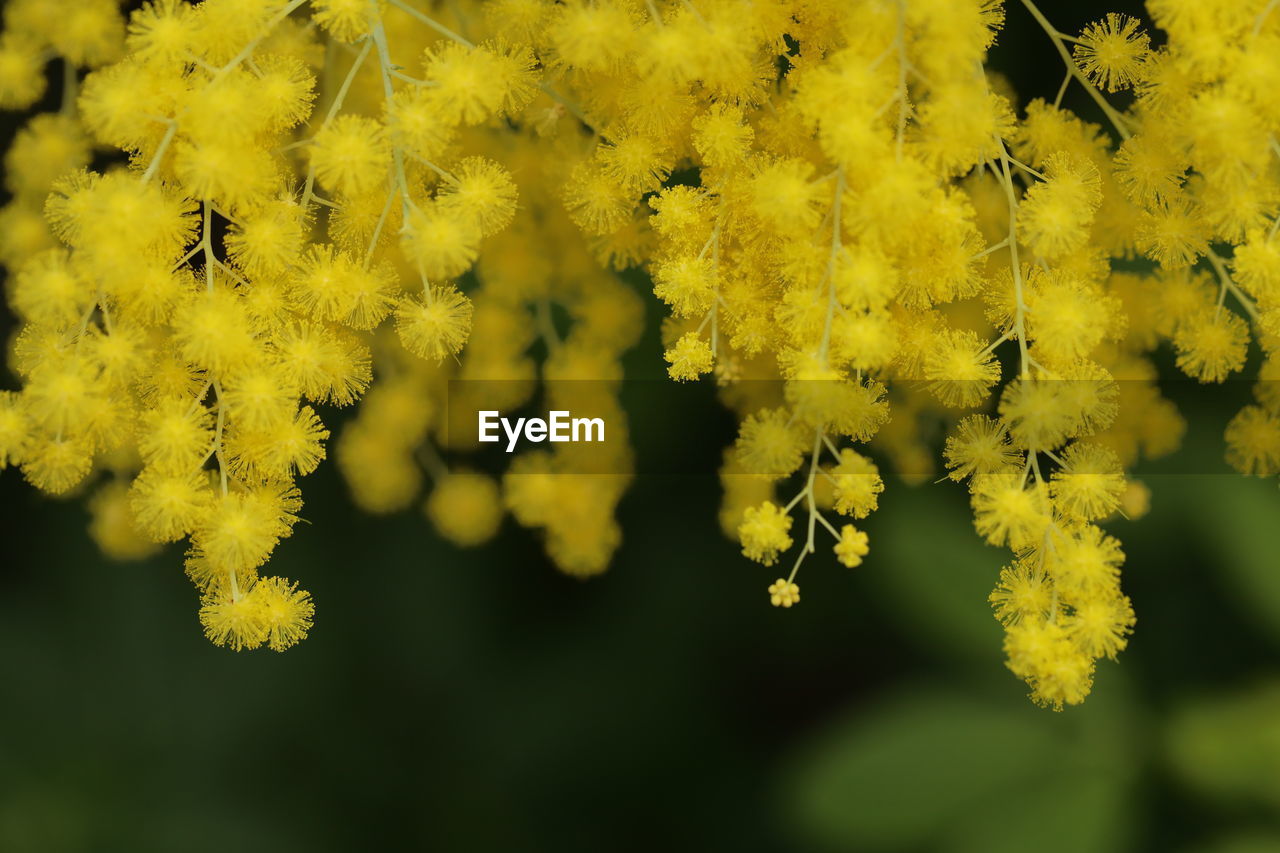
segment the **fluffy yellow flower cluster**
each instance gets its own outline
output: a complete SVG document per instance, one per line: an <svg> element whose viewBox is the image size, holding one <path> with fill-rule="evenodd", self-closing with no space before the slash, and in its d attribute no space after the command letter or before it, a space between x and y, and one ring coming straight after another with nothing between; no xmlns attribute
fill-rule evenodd
<svg viewBox="0 0 1280 853"><path fill-rule="evenodd" d="M506 513L545 534L549 556L579 577L603 571L622 538L614 513L633 471L618 394L622 355L642 333L643 303L614 273L643 267L669 314L661 329L672 379L713 376L741 426L723 462L721 525L749 558L770 567L800 539L790 573L767 587L774 606L799 603L798 569L824 535L841 565L860 566L871 545L855 524L875 510L885 484L873 455L917 481L931 477L943 428L948 475L969 487L977 534L1013 553L990 600L1006 630L1008 665L1051 708L1084 700L1098 659L1123 650L1135 616L1119 585L1120 545L1099 524L1143 513L1147 490L1124 472L1179 445L1183 422L1157 389L1152 352L1169 340L1188 376L1215 383L1242 368L1252 338L1268 353L1262 380L1280 370L1280 17L1266 0L1149 0L1168 43L1154 52L1138 20L1111 14L1074 37L1058 32L1030 0L1018 0L1066 66L1057 99L1016 106L1010 85L983 68L1006 12L999 0L505 0L438 3L416 0L151 0L124 22L112 2L13 0L0 47L0 106L25 109L43 94L48 56L67 69L63 111L32 118L5 160L13 200L0 214L0 255L22 325L10 356L23 390L0 397L0 464L17 464L38 488L63 494L103 471L92 531L105 550L121 557L186 537L206 632L218 644L283 648L305 635L313 613L308 595L257 571L299 517L297 481L325 457L322 407L362 403L336 441L336 460L362 509L391 513L418 502L425 473L434 483L422 509L442 535L464 547L487 541ZM475 433L448 427L449 410L516 409L541 394L550 407L600 412L622 440L519 454L500 482L445 461L475 447ZM1266 380L1227 431L1228 458L1247 474L1280 474L1280 397ZM1073 83L1107 116L1107 131L1061 106ZM126 152L129 165L87 172L94 146Z"/></svg>

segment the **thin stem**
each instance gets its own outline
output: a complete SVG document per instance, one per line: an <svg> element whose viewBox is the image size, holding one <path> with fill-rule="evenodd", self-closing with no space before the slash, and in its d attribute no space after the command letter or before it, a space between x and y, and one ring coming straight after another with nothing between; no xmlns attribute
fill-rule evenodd
<svg viewBox="0 0 1280 853"><path fill-rule="evenodd" d="M378 8L377 0L371 0L371 6L375 17L372 31L373 41L377 48L385 98L388 108L394 96L391 72L394 66L391 61L384 23ZM398 146L393 146L392 151L396 177L402 202L404 219L407 226L410 210L409 188L404 166L403 150ZM394 5L405 7L393 0ZM424 276L424 289L426 284Z"/></svg>
<svg viewBox="0 0 1280 853"><path fill-rule="evenodd" d="M1020 367L1020 376L1024 379L1029 378L1030 361L1026 345L1025 318L1026 307L1024 301L1022 276L1018 252L1016 233L1017 223L1017 200L1015 196L1008 157L1002 140L1000 146L1002 170L1002 183L1005 189L1009 215L1009 235L1007 239L1010 252L1010 260L1015 292L1015 327L1021 360Z"/></svg>
<svg viewBox="0 0 1280 853"><path fill-rule="evenodd" d="M897 7L898 11L895 41L899 62L897 95L898 105L898 114L895 144L896 150L896 159L901 160L902 156L908 108L906 74L907 76L907 63L905 53L905 21L906 15L905 0L898 0Z"/></svg>
<svg viewBox="0 0 1280 853"><path fill-rule="evenodd" d="M345 100L357 74L373 46L372 42L366 38L363 43L360 50L327 111L319 130L323 130L333 121ZM302 199L302 206L304 210L309 209L313 194L315 178L314 167L309 166Z"/></svg>
<svg viewBox="0 0 1280 853"><path fill-rule="evenodd" d="M1131 133L1122 117L1108 102L1077 66L1063 43L1072 39L1055 29L1032 0L1021 0L1022 4L1033 16L1053 42L1070 75L1079 81L1110 121L1124 140L1130 139Z"/></svg>
<svg viewBox="0 0 1280 853"><path fill-rule="evenodd" d="M60 113L65 116L74 116L76 112L79 81L76 68L70 60L63 59L64 80Z"/></svg>
<svg viewBox="0 0 1280 853"><path fill-rule="evenodd" d="M475 47L474 43L443 25L429 16L399 0L389 0L390 4L413 17L434 30L443 36L468 47Z"/></svg>
<svg viewBox="0 0 1280 853"><path fill-rule="evenodd" d="M449 476L448 466L428 439L418 447L419 458L430 477L437 483L443 480Z"/></svg>
<svg viewBox="0 0 1280 853"><path fill-rule="evenodd" d="M206 281L207 291L212 292L214 288L214 273L213 250L211 237L212 229L212 215L209 202L206 201L203 206L202 238L199 248L203 251L205 258Z"/></svg>
<svg viewBox="0 0 1280 853"><path fill-rule="evenodd" d="M364 257L362 266L367 269L372 258L386 222L389 217L389 212L397 194L394 187L388 193L384 206L371 238L367 251Z"/></svg>
<svg viewBox="0 0 1280 853"><path fill-rule="evenodd" d="M1225 261L1211 248L1207 253L1207 257L1220 279L1221 287L1219 296L1218 309L1221 310L1226 294L1230 293L1240 304L1246 312L1255 323L1259 321L1259 312L1254 301L1235 284L1226 268Z"/></svg>
<svg viewBox="0 0 1280 853"><path fill-rule="evenodd" d="M815 430L815 437L810 462L807 484L801 494L805 497L809 514L806 543L801 550L790 574L787 579L788 583L793 582L798 570L806 555L814 552L815 548L814 538L816 518L819 514L816 505L814 486L818 469L818 461L822 447L823 429L819 428Z"/></svg>
<svg viewBox="0 0 1280 853"><path fill-rule="evenodd" d="M1266 21L1270 15L1280 4L1280 0L1271 0L1268 4L1256 18L1251 31L1251 38L1256 38L1260 33Z"/></svg>
<svg viewBox="0 0 1280 853"><path fill-rule="evenodd" d="M223 441L223 433L225 421L225 408L222 397L220 383L215 381L213 385L217 399L217 407L218 411L215 432L215 448L214 453L219 467L221 492L223 496L227 495L228 489L227 467L224 454Z"/></svg>
<svg viewBox="0 0 1280 853"><path fill-rule="evenodd" d="M246 44L242 50L226 64L217 70L213 76L215 81L236 68L250 56L259 43L274 31L275 27L288 17L291 13L302 6L308 0L292 0L286 6L266 23L262 30L262 35Z"/></svg>
<svg viewBox="0 0 1280 853"><path fill-rule="evenodd" d="M823 334L820 347L820 356L825 361L828 353L836 303L835 284L835 263L841 249L841 212L843 192L845 186L842 166L837 173L832 213L832 225L831 244L825 277L828 290L828 301Z"/></svg>
<svg viewBox="0 0 1280 853"><path fill-rule="evenodd" d="M170 120L166 131L141 179L142 183L147 183L154 177L165 154L176 134L178 127L178 122Z"/></svg>
<svg viewBox="0 0 1280 853"><path fill-rule="evenodd" d="M540 334L549 349L557 349L561 342L560 338L555 328L550 309L550 303L549 299L541 298L534 303L535 311L535 320Z"/></svg>
<svg viewBox="0 0 1280 853"><path fill-rule="evenodd" d="M1059 108L1067 90L1072 77L1071 73L1068 71L1065 75L1062 83L1058 91L1053 104L1055 108Z"/></svg>
<svg viewBox="0 0 1280 853"><path fill-rule="evenodd" d="M1010 238L1006 237L1005 239L988 247L983 251L972 256L970 261L976 261L1002 249L1008 246Z"/></svg>

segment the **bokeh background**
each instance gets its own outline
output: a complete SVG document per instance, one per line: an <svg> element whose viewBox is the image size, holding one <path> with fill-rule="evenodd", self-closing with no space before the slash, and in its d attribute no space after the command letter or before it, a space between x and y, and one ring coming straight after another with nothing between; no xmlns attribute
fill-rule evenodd
<svg viewBox="0 0 1280 853"><path fill-rule="evenodd" d="M40 497L11 469L0 476L0 851L306 851L403 850L594 851L687 850L1259 853L1280 850L1280 499L1276 483L1234 477L1221 461L1221 427L1250 392L1241 382L1214 391L1172 383L1167 388L1191 424L1183 452L1141 472L1155 494L1151 515L1118 530L1128 553L1123 579L1140 621L1120 664L1103 663L1088 703L1059 714L1034 708L1001 662L1001 631L984 601L1006 556L973 534L962 488L946 483L909 488L892 481L868 527L873 551L864 566L848 571L821 553L803 571L804 603L789 612L767 606L768 571L748 562L718 533L714 476L640 476L619 508L626 538L608 575L583 583L555 573L535 536L508 521L496 543L471 553L446 545L418 513L378 519L355 512L331 464L306 480L306 521L273 557L273 572L301 580L317 599L318 623L310 639L286 654L227 652L204 640L176 546L145 563L109 564L89 542L84 504ZM630 411L642 471L666 454L715 459L734 433L706 386L688 394L685 411ZM1017 83L1021 97L1054 96L1062 70L1051 46L1015 1L991 62ZM1108 11L1140 12L1136 3L1044 2L1042 8L1067 33ZM631 376L659 376L660 348L653 332L631 358ZM1092 115L1078 91L1067 103ZM17 119L5 116L5 145Z"/></svg>

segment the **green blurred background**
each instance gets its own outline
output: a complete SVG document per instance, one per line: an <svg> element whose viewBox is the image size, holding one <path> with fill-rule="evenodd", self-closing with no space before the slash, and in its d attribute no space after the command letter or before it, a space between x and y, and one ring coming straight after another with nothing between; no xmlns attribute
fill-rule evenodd
<svg viewBox="0 0 1280 853"><path fill-rule="evenodd" d="M619 509L626 537L609 574L584 584L555 573L534 536L508 521L491 547L464 553L442 542L418 513L378 519L355 512L330 464L305 480L306 521L273 557L272 572L301 580L318 602L313 636L288 654L227 652L204 640L176 546L142 564L108 564L88 541L84 504L41 498L11 469L0 476L0 851L344 851L378 849L574 851L681 849L825 851L1194 851L1200 853L1280 852L1280 494L1275 483L1232 477L1221 462L1221 428L1249 391L1239 382L1211 395L1178 383L1168 389L1192 424L1183 452L1142 474L1155 493L1151 515L1117 530L1127 549L1124 584L1139 614L1137 632L1119 664L1104 663L1088 703L1060 714L1035 709L1001 662L1001 630L984 602L1006 554L983 545L971 529L963 490L949 483L910 488L892 482L870 522L872 556L853 571L820 554L805 567L803 604L789 612L768 607L764 588L774 575L742 558L715 525L719 488L713 477L640 476ZM641 464L671 450L717 459L733 428L704 387L684 412L630 412ZM1022 95L1053 97L1062 73L1055 54L1021 7L1013 7L992 63L1018 82ZM1042 3L1067 33L1110 10L1138 12L1134 4ZM631 359L636 375L657 375L660 353L653 333Z"/></svg>

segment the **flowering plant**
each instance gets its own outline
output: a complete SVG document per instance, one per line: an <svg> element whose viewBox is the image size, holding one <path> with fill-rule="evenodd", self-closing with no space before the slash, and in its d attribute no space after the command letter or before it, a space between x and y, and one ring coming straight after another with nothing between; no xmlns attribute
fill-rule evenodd
<svg viewBox="0 0 1280 853"><path fill-rule="evenodd" d="M623 431L620 358L643 332L644 302L617 274L640 267L668 314L661 327L671 378L690 382L711 373L741 429L722 466L721 527L764 567L794 548L790 571L767 586L774 606L799 603L798 569L822 541L847 568L873 559L863 520L885 491L884 459L913 480L929 476L939 449L946 476L970 490L976 534L1011 553L989 600L1005 629L1008 664L1040 703L1057 709L1086 698L1097 660L1122 651L1136 618L1120 584L1121 544L1103 523L1143 515L1150 492L1125 472L1178 446L1184 423L1158 390L1152 353L1168 341L1188 377L1214 384L1243 369L1252 343L1264 353L1255 400L1226 425L1226 458L1246 475L1280 474L1280 398L1273 386L1280 340L1280 21L1274 0L1148 0L1166 43L1155 49L1140 21L1113 13L1073 37L1058 31L1030 0L1018 0L1065 66L1058 98L1016 106L1013 85L983 67L1007 13L998 0L501 0L441 3L402 0L151 0L125 18L113 0L11 0L0 45L0 107L25 110L42 99L50 60L63 70L62 109L32 116L5 157L10 202L0 213L0 256L20 326L8 356L22 390L0 394L0 460L52 495L92 488L93 536L110 557L137 557L166 542L184 541L205 633L220 646L284 650L306 636L315 615L310 594L262 569L301 516L300 480L325 459L330 409L359 405L334 443L336 460L360 508L385 513L412 506L430 476L424 510L441 534L463 547L486 542L506 513L543 533L550 559L573 576L603 572L622 538L614 511L634 472L625 441L519 453L500 482L457 461L473 442L444 426L448 380L462 378L479 409L508 409L590 378L590 403ZM1061 105L1073 85L1091 97L1108 126L1088 123ZM91 169L101 151L122 152L123 162Z"/></svg>

